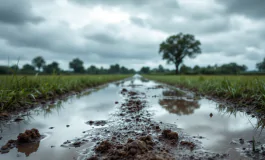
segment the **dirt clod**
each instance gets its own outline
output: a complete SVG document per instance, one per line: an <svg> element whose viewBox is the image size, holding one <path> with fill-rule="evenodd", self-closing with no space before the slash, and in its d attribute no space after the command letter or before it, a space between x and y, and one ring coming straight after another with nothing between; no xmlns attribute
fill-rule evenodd
<svg viewBox="0 0 265 160"><path fill-rule="evenodd" d="M76 147L80 147L81 146L81 142L75 142L72 144Z"/></svg>
<svg viewBox="0 0 265 160"><path fill-rule="evenodd" d="M192 151L193 150L195 146L196 145L192 142L182 141L181 140L180 145L189 147Z"/></svg>
<svg viewBox="0 0 265 160"><path fill-rule="evenodd" d="M168 129L164 130L163 129L162 136L165 138L171 140L176 140L177 142L178 138L178 133L176 132L174 132Z"/></svg>
<svg viewBox="0 0 265 160"><path fill-rule="evenodd" d="M95 156L91 157L86 160L97 160L99 159Z"/></svg>
<svg viewBox="0 0 265 160"><path fill-rule="evenodd" d="M20 133L17 137L17 140L9 140L5 145L1 147L1 153L8 153L10 149L11 149L21 144L28 143L34 143L39 141L41 137L41 136L38 130L34 128L30 130L26 130L24 133Z"/></svg>
<svg viewBox="0 0 265 160"><path fill-rule="evenodd" d="M34 128L30 130L26 130L24 133L20 133L17 138L17 142L20 143L28 143L36 141L36 139L39 139L40 138L40 134L38 130Z"/></svg>
<svg viewBox="0 0 265 160"><path fill-rule="evenodd" d="M107 124L107 121L103 120L95 121L89 120L91 121L86 122L86 124L98 126L103 126Z"/></svg>
<svg viewBox="0 0 265 160"><path fill-rule="evenodd" d="M107 141L103 141L103 143L102 141L98 147L97 146L95 150L98 152L102 153L106 153L112 146L112 144Z"/></svg>

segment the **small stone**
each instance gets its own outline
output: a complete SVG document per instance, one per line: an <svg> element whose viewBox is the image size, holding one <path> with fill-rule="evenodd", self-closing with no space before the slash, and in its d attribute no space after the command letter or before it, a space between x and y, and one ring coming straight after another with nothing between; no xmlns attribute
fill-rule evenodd
<svg viewBox="0 0 265 160"><path fill-rule="evenodd" d="M72 144L76 147L80 147L81 143L82 142L76 142Z"/></svg>
<svg viewBox="0 0 265 160"><path fill-rule="evenodd" d="M55 127L51 127L48 129L53 129Z"/></svg>
<svg viewBox="0 0 265 160"><path fill-rule="evenodd" d="M18 118L14 119L15 122L18 122L24 120L24 119L20 117L16 117Z"/></svg>
<svg viewBox="0 0 265 160"><path fill-rule="evenodd" d="M240 144L244 144L244 139L242 138L239 139Z"/></svg>
<svg viewBox="0 0 265 160"><path fill-rule="evenodd" d="M70 127L70 125L66 125L66 127Z"/></svg>
<svg viewBox="0 0 265 160"><path fill-rule="evenodd" d="M158 126L156 126L156 130L160 130L160 127Z"/></svg>

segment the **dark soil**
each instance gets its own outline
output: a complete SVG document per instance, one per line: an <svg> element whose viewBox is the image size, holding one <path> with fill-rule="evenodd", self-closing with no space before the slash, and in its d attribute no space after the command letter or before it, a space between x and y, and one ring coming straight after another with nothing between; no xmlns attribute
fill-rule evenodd
<svg viewBox="0 0 265 160"><path fill-rule="evenodd" d="M0 151L2 154L7 153L12 149L15 147L19 146L20 145L31 143L36 143L40 141L42 137L37 129L34 128L30 130L26 130L24 133L20 133L17 137L17 140L10 140L3 146L2 146Z"/></svg>
<svg viewBox="0 0 265 160"><path fill-rule="evenodd" d="M86 124L98 126L103 126L107 124L107 121L101 120L97 121L90 121L86 122Z"/></svg>

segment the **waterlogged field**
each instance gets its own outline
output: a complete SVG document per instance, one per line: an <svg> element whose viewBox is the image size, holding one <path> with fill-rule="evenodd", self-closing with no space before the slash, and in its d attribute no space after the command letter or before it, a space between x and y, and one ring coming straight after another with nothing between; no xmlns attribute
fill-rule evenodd
<svg viewBox="0 0 265 160"><path fill-rule="evenodd" d="M173 159L213 159L217 160L238 159L265 159L264 149L265 143L265 132L264 128L265 118L262 114L256 113L251 107L246 113L244 108L239 108L216 102L198 94L200 85L205 85L210 82L218 84L223 83L239 84L244 82L249 85L255 82L255 78L245 80L241 77L221 77L199 76L189 77L165 76L160 78L175 80L170 83L176 85L176 78L181 78L178 82L189 82L196 85L189 87L196 92L191 92L184 89L150 80L138 75L128 78L124 76L114 76L53 76L27 77L21 81L28 81L30 87L23 88L36 88L37 92L32 90L27 94L34 94L34 97L40 96L41 87L51 83L56 87L60 86L66 91L61 93L67 96L52 96L48 93L43 94L55 99L49 100L43 98L37 99L42 104L32 109L20 112L11 116L5 116L5 112L1 113L3 118L0 122L0 159L24 159L31 160L62 159L66 160L111 159ZM122 78L126 79L86 90L85 87L97 85ZM72 94L72 91L79 91L82 90L81 94ZM56 91L49 87L46 92L53 91L54 95ZM256 80L260 83L265 79L260 77ZM11 78L9 83L20 82ZM28 99L28 103L33 102L32 98Z"/></svg>
<svg viewBox="0 0 265 160"><path fill-rule="evenodd" d="M120 80L128 77L132 75L83 75L65 76L54 75L50 76L0 76L0 111L13 110L34 104L37 100L49 100L54 98L57 96L63 95L71 91L75 91L77 92L83 90L87 88L94 87L109 82Z"/></svg>
<svg viewBox="0 0 265 160"><path fill-rule="evenodd" d="M260 111L265 111L265 76L178 76L172 75L168 76L162 75L145 75L146 78L173 85L190 89L196 92L196 93L209 95L228 100L233 101L242 106L254 106Z"/></svg>

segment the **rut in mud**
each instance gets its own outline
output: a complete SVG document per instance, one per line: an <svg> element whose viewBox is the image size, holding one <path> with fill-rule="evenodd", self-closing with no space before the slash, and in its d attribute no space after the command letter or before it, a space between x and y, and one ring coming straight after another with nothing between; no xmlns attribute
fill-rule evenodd
<svg viewBox="0 0 265 160"><path fill-rule="evenodd" d="M20 132L24 132L27 129L36 128L46 137L37 143L30 144L21 148L13 149L8 153L0 155L0 158L7 159L79 159L77 160L96 159L168 159L263 159L263 147L264 133L254 128L256 124L262 121L251 114L247 115L240 111L236 112L233 108L229 108L188 92L180 91L175 88L143 79L139 76L117 83L112 83L102 89L87 91L88 95L73 97L66 101L61 103L60 107L50 105L41 107L27 114L21 114L22 120L14 122L3 123L1 129L1 137L0 144L3 145L10 139L14 139ZM252 153L253 139L254 135L256 151Z"/></svg>

